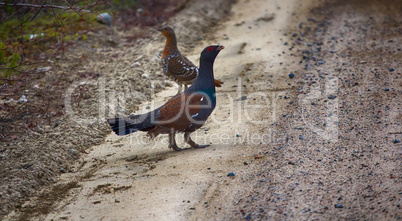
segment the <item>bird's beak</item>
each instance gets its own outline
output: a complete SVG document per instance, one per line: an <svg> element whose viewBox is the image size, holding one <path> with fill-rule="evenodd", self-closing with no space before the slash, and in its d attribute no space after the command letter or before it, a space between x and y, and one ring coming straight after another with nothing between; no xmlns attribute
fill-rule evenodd
<svg viewBox="0 0 402 221"><path fill-rule="evenodd" d="M156 29L160 32L164 31L163 30L163 27Z"/></svg>
<svg viewBox="0 0 402 221"><path fill-rule="evenodd" d="M221 45L216 49L219 51L223 50L225 47L222 45Z"/></svg>

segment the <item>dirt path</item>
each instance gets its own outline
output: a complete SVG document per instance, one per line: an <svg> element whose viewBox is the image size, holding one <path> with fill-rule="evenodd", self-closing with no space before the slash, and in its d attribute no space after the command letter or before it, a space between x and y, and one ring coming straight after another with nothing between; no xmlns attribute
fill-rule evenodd
<svg viewBox="0 0 402 221"><path fill-rule="evenodd" d="M198 62L199 53L206 45L220 42L227 47L216 60L215 71L216 77L225 81L224 87L218 89L218 106L208 123L193 136L198 143L213 143L209 148L174 152L167 148L165 136L149 142L142 132L120 138L111 134L102 145L93 147L89 153L80 160L83 166L77 172L63 175L59 183L67 183L77 179L79 188L73 189L67 198L57 204L57 208L44 219L95 220L186 220L190 217L196 218L203 217L208 210L208 203L213 204L215 200L223 200L227 197L216 192L225 193L229 182L237 191L245 187L236 178L226 177L231 171L237 176L243 176L253 167L253 163L261 153L256 149L260 144L269 142L269 134L256 133L257 128L253 122L259 121L261 110L251 105L262 104L265 111L270 113L264 124L271 124L276 116L275 99L281 92L291 88L282 79L287 78L287 73L282 71L279 63L282 58L277 56L283 52L283 30L287 27L295 1L240 1L235 5L228 21L219 25L214 33L206 36L204 41L196 45L190 59ZM173 88L156 95L156 105L163 102L177 90ZM266 74L272 75L270 82L258 82L258 78ZM140 108L139 112L144 112L146 108ZM154 106L144 103L143 107L150 106ZM132 161L126 161L131 155Z"/></svg>
<svg viewBox="0 0 402 221"><path fill-rule="evenodd" d="M333 36L347 35L348 39L357 39L365 35L357 31L338 33L342 19L355 22L351 26L359 24L360 14L352 14L355 5L344 6L330 3L333 10L330 15L323 13L323 5L315 12L316 18L309 18L311 9L322 2L317 1L275 0L239 0L234 6L228 19L210 30L194 48L186 51L191 60L198 62L199 52L208 44L221 43L227 48L219 54L215 64L215 76L225 82L223 87L217 89L218 106L205 126L192 136L198 144L212 144L206 149L190 149L175 153L167 148L167 137L163 136L149 142L142 132L120 137L110 133L104 144L92 147L88 154L81 158L71 173L63 174L58 183L75 184L65 198L59 200L53 210L40 220L169 220L298 219L342 219L351 218L377 219L382 215L391 219L397 218L400 213L400 174L400 146L392 146L392 140L398 138L398 125L390 123L382 133L372 132L366 118L370 117L363 104L356 104L341 113L337 110L346 107L346 103L363 98L352 97L351 81L351 74L332 71L344 63L350 64L349 69L360 68L361 72L355 71L358 85L364 85L364 79L357 77L368 71L356 66L362 62L355 57L343 56L347 47L342 44L336 44ZM400 101L400 65L395 60L387 64L395 69L394 75L386 83L395 97L383 97L381 108ZM144 103L137 112L142 113L159 105L175 93L176 88L170 88L155 95L155 103ZM363 133L378 135L375 143L351 132L351 123L343 123L355 116L348 113L357 111L361 117L356 118ZM397 105L391 108L389 117L382 121L401 120ZM368 89L362 88L360 96L368 96L366 103L374 104L374 98L364 93ZM152 54L163 43L154 43L149 49L148 54ZM384 65L377 59L365 68ZM379 80L371 89L383 90ZM378 3L374 0L373 6L367 10L373 14ZM353 49L367 44L351 43ZM339 58L330 53L319 54L323 52L336 51ZM387 164L382 166L381 158L387 158ZM383 34L384 40L393 37ZM179 146L185 145L180 138ZM288 77L291 72L296 78ZM230 178L229 173L236 174ZM189 20L197 20L190 16Z"/></svg>

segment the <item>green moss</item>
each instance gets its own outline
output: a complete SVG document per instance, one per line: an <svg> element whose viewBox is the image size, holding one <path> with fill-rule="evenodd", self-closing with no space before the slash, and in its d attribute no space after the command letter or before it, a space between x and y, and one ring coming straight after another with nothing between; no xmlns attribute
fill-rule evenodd
<svg viewBox="0 0 402 221"><path fill-rule="evenodd" d="M0 42L0 65L5 64L6 62L6 56L5 58L6 54L6 49L4 43Z"/></svg>
<svg viewBox="0 0 402 221"><path fill-rule="evenodd" d="M65 35L67 36L64 36L63 40L67 42L71 40L71 36L69 35Z"/></svg>
<svg viewBox="0 0 402 221"><path fill-rule="evenodd" d="M0 68L4 69L0 72L0 76L7 78L16 73L13 69L5 69L19 65L21 57L17 52L24 51L26 57L30 57L30 54L34 54L38 51L47 51L48 46L55 42L59 42L62 37L64 42L87 40L88 36L80 32L83 30L92 30L103 26L96 21L96 15L105 10L105 5L100 5L90 9L94 13L80 15L73 11L60 10L55 9L56 16L51 12L47 10L43 10L31 21L36 10L23 14L16 11L14 7L8 6L4 7L4 17L7 20L0 20ZM116 0L113 4L117 3L117 6L129 7L134 6L136 1L130 0ZM87 1L79 1L75 5L88 5ZM24 67L18 67L18 70L24 70ZM18 17L16 13L20 13Z"/></svg>
<svg viewBox="0 0 402 221"><path fill-rule="evenodd" d="M77 33L73 35L73 39L76 40L77 40L82 36Z"/></svg>
<svg viewBox="0 0 402 221"><path fill-rule="evenodd" d="M6 67L8 68L12 68L16 67L19 63L20 59L20 55L15 53L11 55L8 59L8 63ZM6 78L10 77L14 72L14 70L10 69L6 69L3 73L3 77Z"/></svg>
<svg viewBox="0 0 402 221"><path fill-rule="evenodd" d="M119 9L126 8L130 8L135 7L137 2L134 0L113 0L112 3L115 8Z"/></svg>
<svg viewBox="0 0 402 221"><path fill-rule="evenodd" d="M66 12L63 10L55 10L56 14L58 14L62 22L62 26L59 19L52 14L38 16L32 21L28 21L32 18L33 14L29 13L21 17L22 22L25 21L22 26L23 33L21 30L21 23L18 18L12 18L4 22L0 22L0 39L4 39L5 42L13 42L19 40L29 41L41 38L50 38L49 40L60 37L59 33L63 32L64 34L73 36L72 40L78 40L82 39L81 36L75 35L81 30L85 30L92 29L98 25L95 21L97 15L93 14L84 15L83 18L75 12Z"/></svg>

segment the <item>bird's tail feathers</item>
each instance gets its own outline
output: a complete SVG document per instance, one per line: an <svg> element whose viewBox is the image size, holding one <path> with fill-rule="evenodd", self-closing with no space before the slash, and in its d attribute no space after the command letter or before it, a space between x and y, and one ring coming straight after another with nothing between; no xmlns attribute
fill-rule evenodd
<svg viewBox="0 0 402 221"><path fill-rule="evenodd" d="M146 118L142 120L140 120L143 115L138 115L133 117L135 119L121 117L117 118L108 119L107 121L113 131L118 135L123 136L121 135L125 135L138 131L148 131L155 127L155 125L151 123L149 119Z"/></svg>
<svg viewBox="0 0 402 221"><path fill-rule="evenodd" d="M217 79L214 80L214 85L217 87L221 87L224 82L221 81Z"/></svg>

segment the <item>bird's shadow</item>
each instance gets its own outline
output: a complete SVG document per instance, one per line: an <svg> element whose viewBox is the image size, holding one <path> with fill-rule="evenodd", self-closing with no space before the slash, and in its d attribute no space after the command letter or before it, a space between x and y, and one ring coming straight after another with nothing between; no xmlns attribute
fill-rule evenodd
<svg viewBox="0 0 402 221"><path fill-rule="evenodd" d="M144 163L149 163L153 162L155 163L161 161L162 161L171 157L174 157L181 153L186 152L188 152L199 151L211 146L212 145L201 145L197 148L193 148L189 147L183 148L179 151L175 151L171 149L162 150L157 152L146 153L140 154L136 154L120 158L120 160L123 160L134 164L139 163L139 164Z"/></svg>

